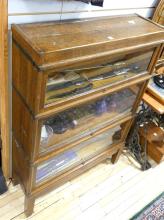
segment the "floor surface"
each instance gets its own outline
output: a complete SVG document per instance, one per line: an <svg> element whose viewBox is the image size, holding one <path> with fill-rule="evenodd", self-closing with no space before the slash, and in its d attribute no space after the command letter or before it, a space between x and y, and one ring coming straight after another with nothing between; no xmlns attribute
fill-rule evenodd
<svg viewBox="0 0 164 220"><path fill-rule="evenodd" d="M153 162L153 168L143 172L139 170L137 164L129 157L122 155L119 160L114 166L110 163L102 163L84 174L49 193L44 196L37 199L35 203L35 207L33 215L27 218L33 220L92 220L90 219L99 220L127 220L140 210L147 204L161 193L164 189L164 162L157 166ZM23 212L24 199L24 195L19 185L15 187L10 184L8 192L0 196L0 220L15 220L26 219L26 218Z"/></svg>

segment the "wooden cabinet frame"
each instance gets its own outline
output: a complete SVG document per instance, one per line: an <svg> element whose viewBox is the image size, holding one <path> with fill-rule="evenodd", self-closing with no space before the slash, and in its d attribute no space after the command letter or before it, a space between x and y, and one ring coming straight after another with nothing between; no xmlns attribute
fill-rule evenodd
<svg viewBox="0 0 164 220"><path fill-rule="evenodd" d="M10 150L9 127L10 123L9 116L9 85L8 64L8 0L0 0L0 46L1 44L0 53L0 82L1 80L0 87L0 112L1 130L2 148L2 152L1 150L2 156L2 165L3 173L6 179L7 179L11 176L10 163L11 165Z"/></svg>
<svg viewBox="0 0 164 220"><path fill-rule="evenodd" d="M8 81L9 83L8 74L8 0L0 0L0 40L1 44L0 57L0 77L1 81L0 88L0 92L1 96L0 101L0 109L1 115L0 113L1 128L2 148L2 167L4 175L7 178L11 177L10 161L10 154L9 127L9 96L9 88ZM163 0L160 0L159 2L158 9L163 2ZM154 14L153 20L154 18L156 14Z"/></svg>

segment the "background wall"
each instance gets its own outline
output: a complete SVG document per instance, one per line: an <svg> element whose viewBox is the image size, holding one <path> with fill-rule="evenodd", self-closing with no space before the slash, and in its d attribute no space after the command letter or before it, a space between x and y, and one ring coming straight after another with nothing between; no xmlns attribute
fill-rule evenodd
<svg viewBox="0 0 164 220"><path fill-rule="evenodd" d="M14 23L20 23L50 20L55 20L75 18L93 17L98 16L116 15L120 14L124 14L137 13L143 16L147 17L151 16L156 6L157 0L135 0L137 1L131 0L104 0L104 8L94 6L80 2L73 1L67 0L9 0L9 24ZM62 16L61 14L62 11Z"/></svg>

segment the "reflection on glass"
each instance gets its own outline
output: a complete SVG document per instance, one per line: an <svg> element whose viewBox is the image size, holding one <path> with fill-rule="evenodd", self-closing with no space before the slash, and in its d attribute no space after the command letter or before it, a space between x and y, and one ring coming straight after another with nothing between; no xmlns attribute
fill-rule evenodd
<svg viewBox="0 0 164 220"><path fill-rule="evenodd" d="M121 127L119 125L116 127L112 128L105 132L91 139L86 141L71 149L64 152L64 153L60 154L52 159L51 158L48 162L44 163L37 168L36 179L36 183L38 183L42 182L47 179L53 177L58 174L62 173L62 171L65 171L80 163L81 163L89 159L103 151L109 148L111 144L117 141L118 143L119 139L114 138L115 134L121 131Z"/></svg>
<svg viewBox="0 0 164 220"><path fill-rule="evenodd" d="M53 102L58 102L63 101L66 99L70 99L70 97L74 97L78 95L82 95L93 91L97 89L103 88L120 81L123 81L130 78L142 73L147 70L151 57L153 53L153 50L147 50L149 51L135 53L123 56L119 58L112 60L112 62L100 65L79 69L66 70L62 72L57 73L53 76L48 78L46 90L45 100L45 104L49 104Z"/></svg>
<svg viewBox="0 0 164 220"><path fill-rule="evenodd" d="M47 119L43 123L41 134L40 152L42 152L63 146L64 145L69 144L91 133L108 125L113 120L117 119L117 117L121 117L131 111L132 107L137 95L138 91L138 86L131 86L131 87L123 89L119 91L105 96L99 99L90 102L83 105L78 106L65 111L58 114L53 117Z"/></svg>

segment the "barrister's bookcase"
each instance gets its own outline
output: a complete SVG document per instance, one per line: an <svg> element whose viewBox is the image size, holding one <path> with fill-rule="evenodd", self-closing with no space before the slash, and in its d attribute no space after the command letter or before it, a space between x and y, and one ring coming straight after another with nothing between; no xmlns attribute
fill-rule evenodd
<svg viewBox="0 0 164 220"><path fill-rule="evenodd" d="M33 211L35 198L68 181L110 157L113 164L118 160L124 146L125 140L145 88L150 77L157 59L161 51L161 47L164 37L164 32L161 27L137 15L127 15L129 16L108 17L91 19L16 25L12 25L13 43L13 123L12 129L13 133L13 176L15 183L21 182L25 193L25 213L29 216Z"/></svg>

